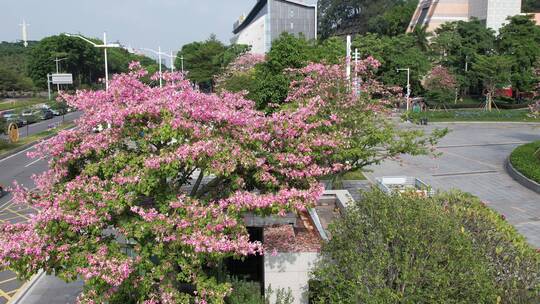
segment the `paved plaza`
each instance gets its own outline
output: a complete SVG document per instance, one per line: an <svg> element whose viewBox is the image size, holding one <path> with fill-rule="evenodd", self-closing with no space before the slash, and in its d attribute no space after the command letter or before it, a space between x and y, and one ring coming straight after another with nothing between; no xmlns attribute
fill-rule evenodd
<svg viewBox="0 0 540 304"><path fill-rule="evenodd" d="M383 176L400 176L404 175L418 177L435 188L444 190L457 189L474 194L482 199L491 207L500 213L524 235L532 245L540 249L540 195L524 187L512 179L506 172L504 166L508 155L519 145L536 140L540 140L540 124L494 123L465 123L445 124L441 123L425 127L427 131L437 128L449 127L450 132L438 145L437 150L443 154L437 158L425 156L414 157L404 156L401 162L387 161L380 165L372 167L374 171L367 174L370 179Z"/></svg>

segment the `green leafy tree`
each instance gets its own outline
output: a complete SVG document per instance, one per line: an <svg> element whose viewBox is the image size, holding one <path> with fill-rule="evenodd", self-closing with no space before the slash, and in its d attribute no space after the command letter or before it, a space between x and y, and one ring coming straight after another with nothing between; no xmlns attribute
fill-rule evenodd
<svg viewBox="0 0 540 304"><path fill-rule="evenodd" d="M370 26L374 24L372 20L377 18L384 12L391 10L394 6L402 4L403 0L380 0L376 1L368 0L320 0L318 3L318 11L319 31L322 38L327 38L334 35L339 35L365 33L369 30Z"/></svg>
<svg viewBox="0 0 540 304"><path fill-rule="evenodd" d="M10 69L6 66L0 65L0 91L9 91L28 90L32 89L32 82L27 78Z"/></svg>
<svg viewBox="0 0 540 304"><path fill-rule="evenodd" d="M257 66L255 72L255 76L256 82L255 89L250 96L256 101L258 108L262 109L266 108L269 103L281 103L286 97L288 92L290 81L290 77L284 74L285 69L290 68L300 68L306 65L309 60L312 53L312 45L302 37L298 37L284 32L280 37L273 42L271 49L268 53L266 62Z"/></svg>
<svg viewBox="0 0 540 304"><path fill-rule="evenodd" d="M397 71L397 69L404 68L411 68L411 85L413 93L418 93L423 92L423 88L421 84L421 80L429 71L431 66L428 55L421 50L417 44L417 40L412 34L403 34L393 37L382 36L371 34L356 37L353 43L353 48L357 48L363 57L371 56L379 60L382 64L377 73L378 79L387 85L397 85L405 87L407 83L407 77L406 73Z"/></svg>
<svg viewBox="0 0 540 304"><path fill-rule="evenodd" d="M313 303L496 303L496 292L487 264L475 251L472 242L462 230L462 226L460 222L446 214L444 208L427 199L420 198L414 194L388 196L379 191L363 193L361 202L353 203L330 228L331 240L323 245L320 261L312 274L315 289L310 295Z"/></svg>
<svg viewBox="0 0 540 304"><path fill-rule="evenodd" d="M499 89L509 85L511 81L511 70L508 68L515 64L513 58L502 55L494 55L490 56L486 55L477 55L475 59L475 63L473 67L474 72L483 85L485 92L487 109L491 111L493 97L497 89Z"/></svg>
<svg viewBox="0 0 540 304"><path fill-rule="evenodd" d="M201 88L206 91L211 91L213 88L213 82L214 76L218 74L222 67L222 62L215 59L219 56L226 50L226 46L217 39L215 35L211 35L206 41L200 42L194 42L183 46L179 54L184 57L184 68L187 72L187 77L192 81L199 84ZM181 60L179 55L175 60L175 65L177 69L181 69Z"/></svg>
<svg viewBox="0 0 540 304"><path fill-rule="evenodd" d="M405 33L418 4L418 0L408 0L398 4L388 10L384 11L381 15L377 15L368 22L368 32L377 33L375 34L390 36L396 36Z"/></svg>
<svg viewBox="0 0 540 304"><path fill-rule="evenodd" d="M534 73L534 65L540 57L540 27L537 26L531 15L509 17L509 23L500 29L500 33L497 42L500 53L514 58L514 64L512 67L512 83L514 88L518 91L531 91L536 83L537 79Z"/></svg>
<svg viewBox="0 0 540 304"><path fill-rule="evenodd" d="M540 12L540 2L539 2L536 0L523 0L522 5L522 11L531 13Z"/></svg>
<svg viewBox="0 0 540 304"><path fill-rule="evenodd" d="M453 74L457 75L461 90L463 94L470 91L475 92L480 92L482 87L480 82L474 73L468 73L469 68L474 62L476 55L486 55L492 53L495 46L495 39L494 32L486 27L481 21L474 19L467 22L462 21L445 23L436 30L436 35L432 38L431 49L435 56L436 61L449 69Z"/></svg>
<svg viewBox="0 0 540 304"><path fill-rule="evenodd" d="M46 88L46 74L56 72L54 58L59 57L68 58L61 63L64 71L68 71L73 74L74 81L76 85L96 83L99 78L103 77L103 57L99 50L94 47L90 44L76 37L70 37L62 35L48 37L43 39L32 49L28 65L28 74L36 85L42 88Z"/></svg>

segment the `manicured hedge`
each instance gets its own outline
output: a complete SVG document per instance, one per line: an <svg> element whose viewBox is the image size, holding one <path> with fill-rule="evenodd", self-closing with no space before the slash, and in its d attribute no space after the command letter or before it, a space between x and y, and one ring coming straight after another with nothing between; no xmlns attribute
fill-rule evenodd
<svg viewBox="0 0 540 304"><path fill-rule="evenodd" d="M330 227L332 239L323 246L320 262L312 273L312 288L310 298L315 303L529 303L536 303L540 296L540 254L528 244L522 236L498 214L485 206L476 198L460 192L441 194L433 198L420 198L412 194L397 196L387 196L378 191L363 194L363 200L350 207L345 214Z"/></svg>
<svg viewBox="0 0 540 304"><path fill-rule="evenodd" d="M486 260L475 252L472 242L466 233L461 232L461 223L454 218L445 214L443 207L430 201L406 195L389 197L378 191L363 194L363 199L347 209L343 216L330 227L331 240L323 246L320 262L313 272L312 292L310 296L313 303L485 303L496 303L496 289Z"/></svg>
<svg viewBox="0 0 540 304"><path fill-rule="evenodd" d="M520 172L527 177L539 183L540 183L540 151L538 154L534 154L540 149L540 141L536 141L528 144L523 145L515 149L512 153L510 157L510 161L514 168Z"/></svg>
<svg viewBox="0 0 540 304"><path fill-rule="evenodd" d="M434 199L439 205L443 206L450 216L457 219L462 225L472 241L474 250L486 259L499 296L502 303L540 303L540 253L529 245L524 237L498 213L489 208L477 198L469 194L457 192L452 192L440 195Z"/></svg>
<svg viewBox="0 0 540 304"><path fill-rule="evenodd" d="M472 110L450 110L446 111L442 110L422 112L417 113L409 112L402 115L402 119L407 119L417 123L421 118L426 118L431 122L437 122L444 121L448 122L455 121L512 121L533 122L540 121L540 119L529 117L529 111L525 110L499 110L501 111L494 110L490 112L481 110Z"/></svg>

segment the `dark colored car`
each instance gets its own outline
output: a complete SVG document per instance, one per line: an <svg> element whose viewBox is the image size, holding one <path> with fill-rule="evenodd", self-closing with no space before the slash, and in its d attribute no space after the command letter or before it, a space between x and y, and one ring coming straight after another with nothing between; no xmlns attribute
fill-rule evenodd
<svg viewBox="0 0 540 304"><path fill-rule="evenodd" d="M16 113L12 110L8 110L1 113L2 117L9 126L10 123L14 123L17 124L18 127L23 127L21 126L25 125L25 120L21 119L20 115Z"/></svg>
<svg viewBox="0 0 540 304"><path fill-rule="evenodd" d="M0 198L7 194L7 192L5 188L1 183L0 185Z"/></svg>
<svg viewBox="0 0 540 304"><path fill-rule="evenodd" d="M53 112L48 109L38 109L40 110L36 110L33 114L40 120L47 120L53 118L54 116Z"/></svg>

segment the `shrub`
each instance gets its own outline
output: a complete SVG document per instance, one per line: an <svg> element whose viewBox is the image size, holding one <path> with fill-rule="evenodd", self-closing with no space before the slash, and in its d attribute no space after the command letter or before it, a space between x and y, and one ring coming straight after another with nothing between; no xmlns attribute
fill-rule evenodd
<svg viewBox="0 0 540 304"><path fill-rule="evenodd" d="M517 170L527 177L539 183L540 183L540 160L539 156L540 152L540 141L536 141L528 144L523 145L515 149L512 153L510 157L510 162L515 168Z"/></svg>
<svg viewBox="0 0 540 304"><path fill-rule="evenodd" d="M317 288L317 292L310 295L314 303L496 303L495 285L490 275L488 264L474 249L472 242L458 220L448 216L443 207L430 200L406 195L400 196L387 196L378 191L364 194L363 200L351 206L342 218L335 222L330 228L332 239L322 247L321 259L312 274L313 279L323 288Z"/></svg>
<svg viewBox="0 0 540 304"><path fill-rule="evenodd" d="M257 282L245 281L234 278L231 280L233 291L226 299L224 303L229 304L292 304L294 300L290 287L288 290L280 289L274 290L270 285L265 291L265 296L261 296L261 285ZM270 300L275 293L274 301Z"/></svg>
<svg viewBox="0 0 540 304"><path fill-rule="evenodd" d="M500 215L486 206L477 198L465 193L453 192L438 196L436 200L450 215L458 220L467 232L472 241L474 250L487 260L493 280L497 289L497 294L500 298L502 303L536 303L540 297L540 254L530 246L522 236Z"/></svg>

